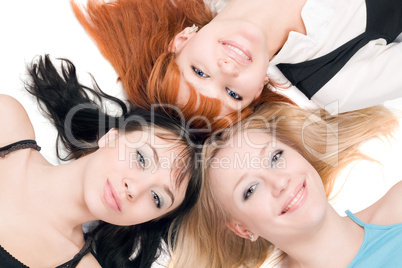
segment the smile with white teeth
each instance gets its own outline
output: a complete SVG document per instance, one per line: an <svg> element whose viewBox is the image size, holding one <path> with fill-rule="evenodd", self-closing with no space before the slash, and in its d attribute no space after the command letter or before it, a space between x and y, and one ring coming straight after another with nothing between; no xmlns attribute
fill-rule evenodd
<svg viewBox="0 0 402 268"><path fill-rule="evenodd" d="M233 46L228 44L223 44L239 55L248 60L250 60L250 58L241 50Z"/></svg>
<svg viewBox="0 0 402 268"><path fill-rule="evenodd" d="M281 214L284 214L299 200L302 195L302 194L304 190L305 186L302 187L302 188L295 197L289 204L285 210L281 212L283 213Z"/></svg>

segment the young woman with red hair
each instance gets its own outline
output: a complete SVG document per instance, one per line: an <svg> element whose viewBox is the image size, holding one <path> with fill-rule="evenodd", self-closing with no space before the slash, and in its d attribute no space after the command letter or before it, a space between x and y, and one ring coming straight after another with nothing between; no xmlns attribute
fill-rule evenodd
<svg viewBox="0 0 402 268"><path fill-rule="evenodd" d="M164 104L177 105L185 119L189 119L190 127L205 129L206 135L214 130L226 127L252 112L252 108L261 102L270 101L279 101L292 102L287 98L270 90L262 79L260 85L263 89L258 99L246 104L237 104L228 106L229 101L222 98L218 99L207 93L198 91L198 88L186 83L183 77L183 72L176 63L178 46L173 44L172 40L177 36L176 41L180 41L187 35L195 35L196 31L192 24L201 27L208 24L215 16L209 5L202 0L181 0L177 1L167 0L119 0L110 2L95 0L89 0L85 9L73 0L71 3L77 18L97 44L102 53L115 69L130 101L137 106L144 109L150 109L153 105ZM165 105L163 109L173 108ZM220 115L224 115L224 117L217 120ZM256 80L251 76L251 81ZM187 91L182 90L185 86Z"/></svg>
<svg viewBox="0 0 402 268"><path fill-rule="evenodd" d="M345 0L334 2L330 0L321 1L313 0L294 1L258 0L251 1L233 0L218 14L214 14L209 2L201 0L117 0L110 2L99 0L89 0L86 9L82 10L75 2L71 3L80 22L95 40L103 54L112 64L117 72L130 100L144 109L158 103L177 105L194 127L205 127L205 123L213 122L212 129L224 127L250 113L255 106L263 102L280 100L290 102L287 98L272 92L268 85L278 85L279 81L269 82L267 75L268 65L276 65L283 73L306 97L333 114L369 107L390 99L402 97L401 80L393 74L400 69L401 54L402 6L398 0L377 1L373 0ZM221 120L216 120L218 116L226 116Z"/></svg>

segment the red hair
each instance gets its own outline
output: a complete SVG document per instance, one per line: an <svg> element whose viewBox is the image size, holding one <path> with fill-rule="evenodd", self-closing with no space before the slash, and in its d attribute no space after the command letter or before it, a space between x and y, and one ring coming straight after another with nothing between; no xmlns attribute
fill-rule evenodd
<svg viewBox="0 0 402 268"><path fill-rule="evenodd" d="M168 47L171 40L186 27L194 24L201 27L212 21L214 15L208 5L201 0L116 0L109 2L102 0L89 0L87 5L83 10L72 0L71 4L78 20L97 44L102 54L114 67L125 90L129 101L140 108L149 109L155 104L165 104L176 105L180 82L180 71L175 62L174 54L168 51ZM262 102L271 101L280 101L291 102L285 97L277 94L266 88L263 91L262 96L240 112L235 112L218 120L222 106L220 100L200 95L189 85L191 93L186 105L180 107L180 116L183 115L190 127L207 129L211 132L228 126L252 112L254 107Z"/></svg>

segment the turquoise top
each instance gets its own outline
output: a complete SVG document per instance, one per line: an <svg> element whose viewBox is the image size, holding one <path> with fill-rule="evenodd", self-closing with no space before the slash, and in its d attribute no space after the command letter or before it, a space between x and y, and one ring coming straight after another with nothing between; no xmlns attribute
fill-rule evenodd
<svg viewBox="0 0 402 268"><path fill-rule="evenodd" d="M347 268L375 268L379 267L394 268L402 268L402 223L390 225L380 225L364 223L348 210L345 212L353 221L364 228L364 240L357 254Z"/></svg>

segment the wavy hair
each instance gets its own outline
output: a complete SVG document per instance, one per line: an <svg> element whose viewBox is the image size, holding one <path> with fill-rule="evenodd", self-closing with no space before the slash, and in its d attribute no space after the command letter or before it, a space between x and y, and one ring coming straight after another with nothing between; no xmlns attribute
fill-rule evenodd
<svg viewBox="0 0 402 268"><path fill-rule="evenodd" d="M321 176L328 197L331 193L334 181L341 170L353 161L360 159L371 159L358 151L359 145L370 139L383 136L389 137L398 124L396 117L386 108L379 106L333 116L323 111L306 111L292 105L284 103L268 103L263 105L252 115L236 125L213 136L206 141L203 151L203 180L199 199L194 209L190 212L179 226L175 239L170 246L173 251L170 267L228 268L247 267L253 268L261 265L269 258L274 262L278 262L283 258L284 254L277 251L272 243L261 238L254 242L240 237L227 228L226 224L231 218L229 214L214 197L209 178L209 170L214 157L228 142L232 136L241 131L254 130L261 131L274 135L276 139L292 147L308 160Z"/></svg>
<svg viewBox="0 0 402 268"><path fill-rule="evenodd" d="M85 7L79 5L71 0L71 4L78 20L95 42L103 55L111 64L116 71L129 100L138 107L148 109L154 104L167 104L176 106L180 80L180 71L175 61L175 54L169 51L168 47L172 39L185 28L194 24L201 27L209 23L215 15L208 4L203 0L116 0L109 2L102 0L89 0ZM220 100L199 94L190 84L190 97L186 104L179 107L184 118L188 120L191 128L206 129L205 136L217 130L227 127L250 114L255 106L266 101L278 101L291 102L288 98L272 91L266 86L263 91L261 97L240 112L234 112L228 115L223 119L219 119L222 104ZM162 109L171 110L163 105Z"/></svg>

